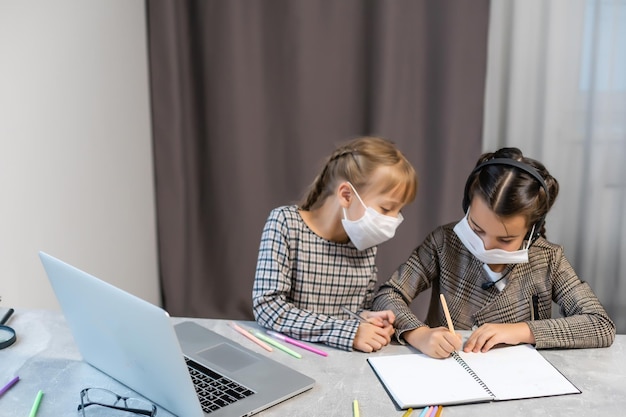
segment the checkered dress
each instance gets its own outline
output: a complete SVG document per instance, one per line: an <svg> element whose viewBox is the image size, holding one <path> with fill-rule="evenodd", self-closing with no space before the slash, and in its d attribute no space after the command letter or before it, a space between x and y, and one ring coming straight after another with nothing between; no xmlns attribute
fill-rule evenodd
<svg viewBox="0 0 626 417"><path fill-rule="evenodd" d="M262 234L253 289L253 307L255 318L260 325L302 340L323 343L346 350L352 350L352 345L359 323L340 309L343 305L355 312L370 309L377 280L377 269L375 265L376 247L359 252L352 243L337 243L326 240L315 234L303 221L296 206L282 206L271 211Z"/></svg>
<svg viewBox="0 0 626 417"><path fill-rule="evenodd" d="M379 290L373 303L375 310L391 309L396 315L396 336L400 342L402 332L426 325L434 327L447 325L439 299L439 292L444 294L455 329L465 330L487 323L508 323L527 322L534 336L537 348L580 348L603 347L611 345L615 336L615 326L588 284L581 281L564 255L562 247L540 238L529 247L529 263L509 265L502 273L507 276L507 285L501 293L494 286L486 290L481 288L481 284L489 280L482 263L467 250L453 231L454 224L448 224L433 231ZM432 295L426 321L422 322L411 311L408 306L419 293L432 286ZM538 296L538 318L531 322L532 296ZM562 317L552 318L552 302L559 306Z"/></svg>

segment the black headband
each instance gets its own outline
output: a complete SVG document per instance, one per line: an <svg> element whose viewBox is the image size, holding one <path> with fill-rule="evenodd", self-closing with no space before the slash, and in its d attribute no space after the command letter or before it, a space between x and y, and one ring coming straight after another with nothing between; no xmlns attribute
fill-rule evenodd
<svg viewBox="0 0 626 417"><path fill-rule="evenodd" d="M485 167L491 165L502 165L515 167L527 173L537 180L545 191L546 197L546 205L549 209L549 191L544 179L535 168L528 164L509 158L494 158L480 164L474 168L468 177L465 187L462 205L464 214L465 212L466 214L470 203L469 188L470 188L473 176ZM539 219L536 225L534 235L530 237L532 242L540 235L543 224L545 220L545 215ZM546 210L547 215L548 210Z"/></svg>

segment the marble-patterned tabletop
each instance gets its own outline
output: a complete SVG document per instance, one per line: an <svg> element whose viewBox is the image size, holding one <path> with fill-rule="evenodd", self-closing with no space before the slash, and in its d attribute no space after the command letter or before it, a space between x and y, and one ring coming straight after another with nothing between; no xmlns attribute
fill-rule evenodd
<svg viewBox="0 0 626 417"><path fill-rule="evenodd" d="M20 381L0 397L0 417L27 416L38 391L43 389L44 395L37 417L80 416L77 410L80 389L87 387L103 387L124 395L132 396L136 393L84 362L61 313L47 310L18 310L8 323L17 332L18 338L15 344L0 351L0 387L19 374ZM393 344L376 353L347 352L320 345L328 354L327 358L303 350L301 360L278 351L267 352L232 329L225 320L172 318L173 322L190 320L207 327L258 353L267 355L315 379L316 383L313 388L295 397L259 413L260 417L286 416L311 417L352 416L352 401L358 400L361 417L403 416L404 411L397 408L373 372L366 359L374 355L384 355L417 352L410 347ZM538 416L609 415L622 415L626 407L626 335L618 335L611 348L567 350L541 350L541 354L566 376L583 393L553 397L450 406L444 408L444 417L467 416L495 417ZM158 408L158 417L173 416L165 410ZM255 327L254 323L246 322L247 327ZM420 410L416 410L412 417L417 417Z"/></svg>

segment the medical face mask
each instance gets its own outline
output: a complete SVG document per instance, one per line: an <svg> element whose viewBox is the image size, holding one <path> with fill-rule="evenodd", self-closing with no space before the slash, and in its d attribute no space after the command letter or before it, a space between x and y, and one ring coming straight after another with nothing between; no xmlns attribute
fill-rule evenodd
<svg viewBox="0 0 626 417"><path fill-rule="evenodd" d="M374 209L366 206L356 191L354 187L350 184L355 194L360 202L366 209L364 214L360 219L352 221L347 219L346 210L343 208L344 219L342 219L342 224L348 236L357 249L362 250L378 245L392 238L395 234L397 228L403 220L402 214L398 214L398 217L393 217L381 214Z"/></svg>
<svg viewBox="0 0 626 417"><path fill-rule="evenodd" d="M508 251L500 249L485 249L483 241L469 225L466 215L453 229L465 247L478 259L486 264L507 264L528 263L528 253L529 241L526 245L526 247L516 251ZM534 225L530 235L532 236L534 229Z"/></svg>

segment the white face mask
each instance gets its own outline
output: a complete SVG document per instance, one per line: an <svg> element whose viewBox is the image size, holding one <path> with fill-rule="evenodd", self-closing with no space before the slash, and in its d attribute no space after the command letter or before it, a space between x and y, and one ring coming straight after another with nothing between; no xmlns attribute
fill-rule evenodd
<svg viewBox="0 0 626 417"><path fill-rule="evenodd" d="M358 199L366 209L364 214L360 219L352 221L347 219L346 210L343 208L344 219L342 219L342 224L349 238L358 250L363 250L380 244L392 238L395 234L397 228L403 220L403 216L399 213L397 218L381 214L374 209L366 206L356 191L356 189L349 183Z"/></svg>
<svg viewBox="0 0 626 417"><path fill-rule="evenodd" d="M453 229L465 247L478 259L486 264L505 264L528 263L528 248L530 244L528 240L526 247L516 251L508 251L500 249L485 249L483 241L469 225L466 215ZM534 232L534 225L530 235Z"/></svg>

